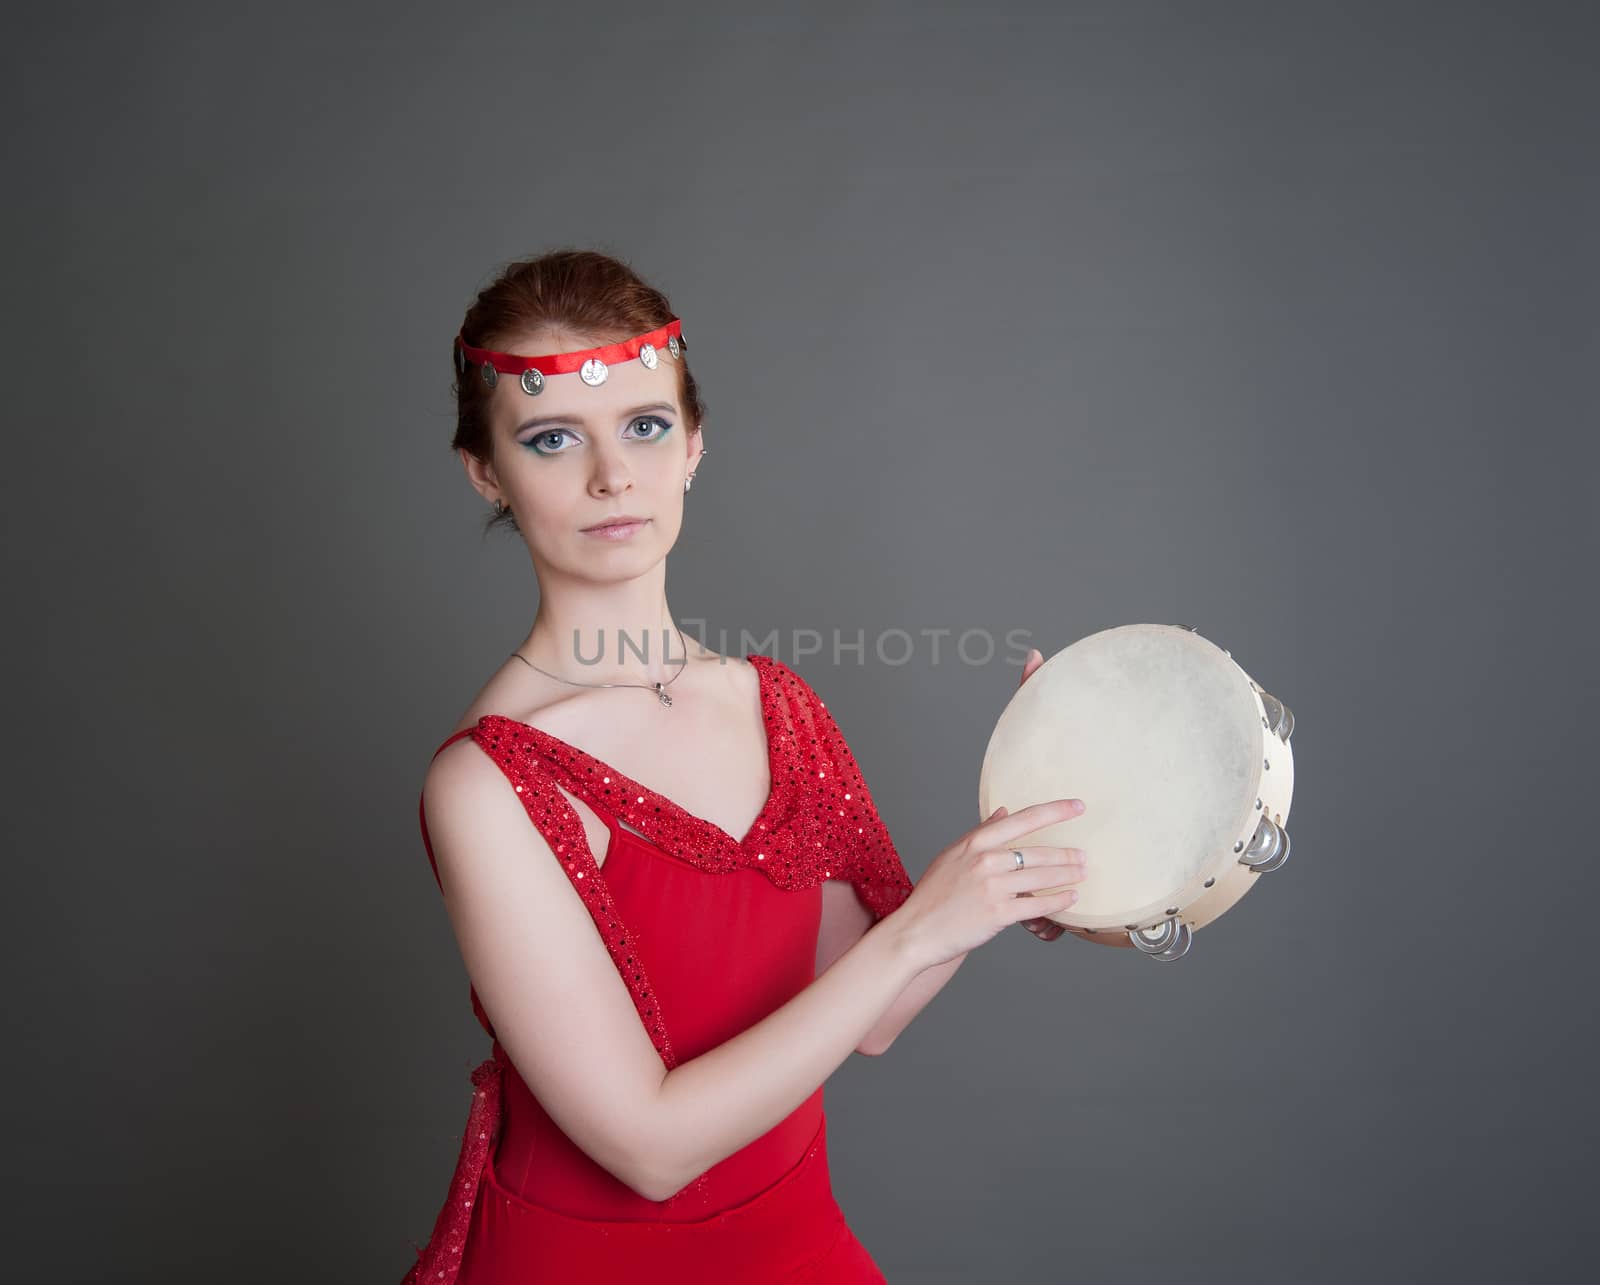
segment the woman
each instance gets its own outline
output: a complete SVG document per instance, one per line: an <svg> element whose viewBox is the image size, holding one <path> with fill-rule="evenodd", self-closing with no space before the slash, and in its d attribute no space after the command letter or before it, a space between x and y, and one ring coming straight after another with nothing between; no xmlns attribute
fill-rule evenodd
<svg viewBox="0 0 1600 1285"><path fill-rule="evenodd" d="M449 1197L407 1281L437 1285L546 1281L878 1282L884 1277L847 1226L829 1188L822 1084L850 1053L880 1054L976 947L1016 921L1051 940L1063 930L1045 917L1076 899L1070 889L1022 902L1017 896L1079 880L1082 854L1065 847L1010 848L1011 841L1082 811L1077 800L1057 800L988 819L937 856L914 891L845 741L814 689L777 658L722 656L681 635L666 601L666 557L679 532L686 495L703 457L703 405L669 301L617 260L594 252L561 251L509 266L470 307L456 341L457 449L471 483L529 548L540 604L527 637L484 686L428 768L419 805L423 836L470 979L473 1009L493 1040L492 1056L474 1072L475 1095Z"/></svg>

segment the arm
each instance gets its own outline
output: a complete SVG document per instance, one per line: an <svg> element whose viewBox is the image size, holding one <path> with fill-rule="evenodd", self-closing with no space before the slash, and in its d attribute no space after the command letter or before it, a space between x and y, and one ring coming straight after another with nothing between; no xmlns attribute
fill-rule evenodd
<svg viewBox="0 0 1600 1285"><path fill-rule="evenodd" d="M830 879L822 884L822 913L815 974L819 976L873 925L873 916L848 883ZM874 1057L886 1051L897 1037L950 980L967 956L963 954L944 963L921 971L894 1000L890 1007L856 1047L855 1052Z"/></svg>
<svg viewBox="0 0 1600 1285"><path fill-rule="evenodd" d="M939 965L923 969L898 997L863 1042L864 1047L858 1051L871 1055L877 1055L887 1051L899 1034L942 989L967 958L967 952Z"/></svg>
<svg viewBox="0 0 1600 1285"><path fill-rule="evenodd" d="M668 1072L588 910L517 795L488 758L466 741L443 750L430 768L422 794L442 893L471 982L511 1062L558 1126L591 1158L648 1200L663 1200L722 1159L772 1128L815 1091L863 1039L921 970L894 914L881 919L800 994L737 1037Z"/></svg>
<svg viewBox="0 0 1600 1285"><path fill-rule="evenodd" d="M471 983L509 1060L559 1128L592 1160L639 1194L654 1199L641 1125L664 1076L662 1059L592 917L552 848L500 771L470 739L442 749L429 768L422 791L422 809L444 903Z"/></svg>

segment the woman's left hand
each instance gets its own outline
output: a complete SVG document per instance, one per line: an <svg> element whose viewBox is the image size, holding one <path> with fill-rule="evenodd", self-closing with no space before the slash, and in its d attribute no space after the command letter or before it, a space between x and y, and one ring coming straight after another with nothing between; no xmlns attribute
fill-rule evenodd
<svg viewBox="0 0 1600 1285"><path fill-rule="evenodd" d="M1043 941L1054 941L1068 931L1065 927L1044 916L1020 921L1021 925ZM1024 665L1019 687L1044 663L1044 656L1036 649L1030 649ZM1001 808L997 814L1002 815L1006 814L1007 809Z"/></svg>

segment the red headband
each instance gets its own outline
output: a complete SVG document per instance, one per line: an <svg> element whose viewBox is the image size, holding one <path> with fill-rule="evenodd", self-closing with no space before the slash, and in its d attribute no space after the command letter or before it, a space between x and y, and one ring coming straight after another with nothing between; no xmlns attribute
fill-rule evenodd
<svg viewBox="0 0 1600 1285"><path fill-rule="evenodd" d="M467 344L459 332L455 339L458 372L464 375L467 364L479 367L485 383L492 388L497 383L497 372L518 376L525 392L535 396L542 390L545 376L577 372L586 384L597 386L606 380L609 365L637 358L650 370L658 365L658 347L664 346L675 359L688 346L682 337L681 322L675 318L658 329L617 343L571 352L538 356L522 356L477 348Z"/></svg>

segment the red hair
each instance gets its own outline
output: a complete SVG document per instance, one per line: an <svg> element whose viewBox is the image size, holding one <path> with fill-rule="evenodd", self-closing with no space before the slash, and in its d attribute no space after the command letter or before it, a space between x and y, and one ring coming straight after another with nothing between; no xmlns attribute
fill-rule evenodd
<svg viewBox="0 0 1600 1285"><path fill-rule="evenodd" d="M520 336L549 328L588 337L596 344L616 342L660 328L676 316L666 296L619 259L593 250L562 249L506 265L469 307L459 331L470 346L502 351ZM487 461L492 453L488 411L492 392L473 367L462 373L452 335L452 364L457 373L452 389L457 405L457 424L451 447ZM685 352L675 361L679 384L679 401L692 427L700 427L705 410ZM501 523L517 526L508 510L490 518L489 527Z"/></svg>

